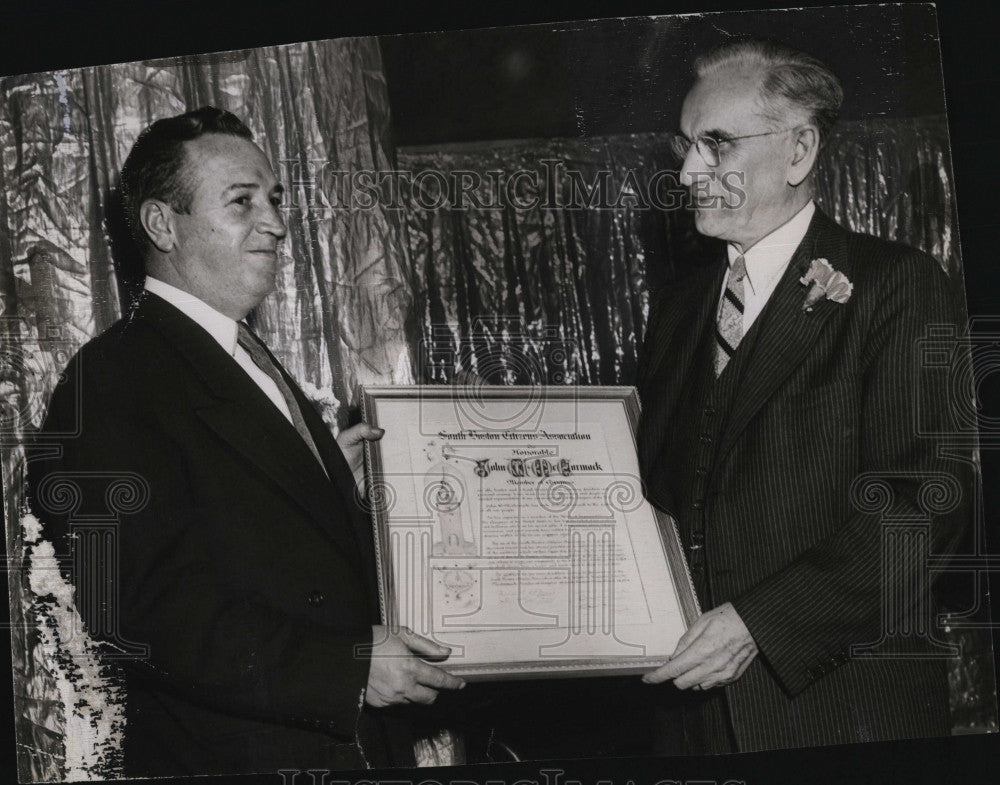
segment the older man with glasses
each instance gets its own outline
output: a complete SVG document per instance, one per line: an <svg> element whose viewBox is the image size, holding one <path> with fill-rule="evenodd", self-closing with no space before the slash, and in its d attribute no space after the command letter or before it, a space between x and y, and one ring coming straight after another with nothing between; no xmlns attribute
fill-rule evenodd
<svg viewBox="0 0 1000 785"><path fill-rule="evenodd" d="M935 637L926 555L915 541L892 552L884 520L920 521L930 553L953 550L969 516L974 468L970 454L943 455L938 440L918 433L939 433L948 432L949 380L920 371L917 343L933 325L960 328L963 309L939 263L923 252L836 226L814 203L816 159L839 114L843 92L835 75L817 58L776 43L739 40L696 60L695 81L683 104L680 133L672 140L699 233L720 240L711 258L687 280L654 298L638 381L643 407L639 452L649 500L676 518L701 606L707 609L682 638L668 664L643 677L662 698L664 726L691 753L742 751L949 734L951 728L945 663ZM907 637L896 652L885 645L892 630L927 630ZM867 483L876 483L885 505L859 503ZM931 485L942 491L941 504L928 502Z"/></svg>

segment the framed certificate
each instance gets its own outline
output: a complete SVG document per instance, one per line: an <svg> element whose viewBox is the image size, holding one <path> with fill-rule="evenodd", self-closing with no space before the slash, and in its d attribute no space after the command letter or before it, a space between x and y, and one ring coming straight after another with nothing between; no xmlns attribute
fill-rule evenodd
<svg viewBox="0 0 1000 785"><path fill-rule="evenodd" d="M374 529L384 624L404 626L453 649L442 667L468 680L603 675L644 671L664 663L699 610L674 522L643 498L635 445L640 402L633 387L608 387L394 386L363 389L364 420L385 429L382 440L366 444L368 495Z"/></svg>

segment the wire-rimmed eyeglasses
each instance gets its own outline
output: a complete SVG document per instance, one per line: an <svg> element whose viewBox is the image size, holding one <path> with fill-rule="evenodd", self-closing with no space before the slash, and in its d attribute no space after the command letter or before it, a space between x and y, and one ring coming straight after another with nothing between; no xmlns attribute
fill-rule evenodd
<svg viewBox="0 0 1000 785"><path fill-rule="evenodd" d="M709 135L699 135L693 141L689 139L681 132L675 132L671 138L670 143L671 150L680 163L685 160L692 144L696 147L699 154L708 166L717 168L721 163L720 145L746 139L768 136L792 130L793 127L780 129L759 133L728 137L713 137Z"/></svg>

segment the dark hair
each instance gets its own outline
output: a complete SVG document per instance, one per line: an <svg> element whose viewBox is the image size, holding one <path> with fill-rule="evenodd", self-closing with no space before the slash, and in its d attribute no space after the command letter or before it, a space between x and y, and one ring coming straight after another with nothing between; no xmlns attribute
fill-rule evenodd
<svg viewBox="0 0 1000 785"><path fill-rule="evenodd" d="M184 144L207 134L224 134L252 140L253 134L242 121L230 112L210 106L205 106L183 114L158 120L142 131L132 148L121 170L121 195L126 223L133 238L144 252L149 249L149 239L142 225L140 214L141 205L151 197L169 203L178 212L187 213L191 208L192 186L184 172L185 153Z"/></svg>
<svg viewBox="0 0 1000 785"><path fill-rule="evenodd" d="M837 76L819 59L781 43L752 39L740 39L724 44L694 60L693 71L698 78L726 68L759 69L762 73L759 96L762 113L775 123L785 123L790 113L803 112L806 120L818 128L822 146L835 124L843 101L843 90Z"/></svg>

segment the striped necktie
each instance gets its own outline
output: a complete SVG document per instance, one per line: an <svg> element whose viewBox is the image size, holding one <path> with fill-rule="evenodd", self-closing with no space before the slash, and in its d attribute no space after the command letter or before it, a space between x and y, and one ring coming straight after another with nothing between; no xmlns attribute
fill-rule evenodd
<svg viewBox="0 0 1000 785"><path fill-rule="evenodd" d="M238 343L250 356L254 363L273 380L286 403L289 410L294 428L309 448L326 474L326 470L316 445L306 425L300 408L296 399L279 368L271 358L260 339L242 322L238 322Z"/></svg>
<svg viewBox="0 0 1000 785"><path fill-rule="evenodd" d="M718 316L716 333L715 370L716 378L721 374L738 347L743 335L744 287L744 280L746 276L745 258L741 254L732 263Z"/></svg>

